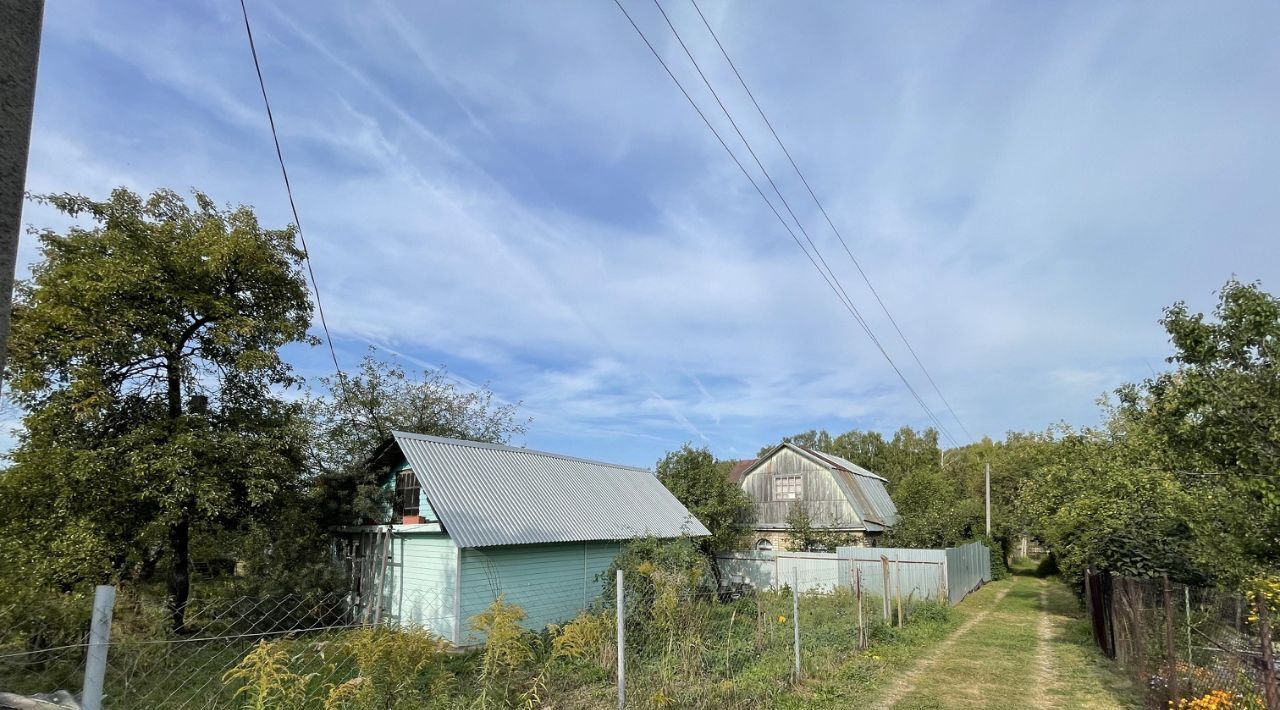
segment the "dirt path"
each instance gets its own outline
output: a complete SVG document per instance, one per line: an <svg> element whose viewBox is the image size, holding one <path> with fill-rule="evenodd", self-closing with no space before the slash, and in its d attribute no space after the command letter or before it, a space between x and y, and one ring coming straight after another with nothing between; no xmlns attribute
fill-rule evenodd
<svg viewBox="0 0 1280 710"><path fill-rule="evenodd" d="M961 604L957 610L967 616L962 626L882 694L875 707L914 710L938 708L1090 708L1105 709L1135 707L1132 690L1094 648L1072 592L1060 583L1026 575L988 585Z"/></svg>
<svg viewBox="0 0 1280 710"><path fill-rule="evenodd" d="M1034 707L1042 709L1053 708L1048 690L1056 685L1054 662L1051 646L1054 635L1054 624L1048 611L1048 583L1044 580L1039 580L1040 586L1039 595L1040 613L1037 625L1037 647L1035 661L1036 683L1043 691L1034 698Z"/></svg>
<svg viewBox="0 0 1280 710"><path fill-rule="evenodd" d="M966 634L974 627L985 620L991 611L985 610L977 613L965 621L947 638L938 645L929 655L922 659L915 667L886 690L876 707L891 708L904 696L912 690L920 677L931 670L934 665L945 655L958 639ZM997 592L994 602L996 605L1010 590L1006 587Z"/></svg>

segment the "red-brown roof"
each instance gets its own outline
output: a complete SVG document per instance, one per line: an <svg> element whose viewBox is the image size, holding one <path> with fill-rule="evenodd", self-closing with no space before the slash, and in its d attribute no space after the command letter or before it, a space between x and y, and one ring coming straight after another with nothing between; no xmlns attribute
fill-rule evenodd
<svg viewBox="0 0 1280 710"><path fill-rule="evenodd" d="M728 476L730 482L736 485L741 484L746 470L756 463L758 459L752 459L748 460L741 460L735 463Z"/></svg>

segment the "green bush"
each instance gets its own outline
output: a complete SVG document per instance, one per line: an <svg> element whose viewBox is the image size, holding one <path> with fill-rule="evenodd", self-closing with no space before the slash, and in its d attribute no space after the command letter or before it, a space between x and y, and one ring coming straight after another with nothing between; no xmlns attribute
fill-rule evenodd
<svg viewBox="0 0 1280 710"><path fill-rule="evenodd" d="M954 616L954 611L947 603L935 601L922 601L911 607L908 615L911 621L932 622L943 623L951 621Z"/></svg>
<svg viewBox="0 0 1280 710"><path fill-rule="evenodd" d="M1044 578L1054 576L1060 573L1056 556L1051 552L1039 560L1035 572L1036 577Z"/></svg>

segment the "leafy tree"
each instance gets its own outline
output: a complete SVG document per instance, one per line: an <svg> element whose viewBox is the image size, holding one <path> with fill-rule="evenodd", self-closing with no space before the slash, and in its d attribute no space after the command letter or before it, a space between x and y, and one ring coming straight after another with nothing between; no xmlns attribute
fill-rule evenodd
<svg viewBox="0 0 1280 710"><path fill-rule="evenodd" d="M519 403L502 404L486 385L475 389L461 387L442 371L426 371L410 374L395 361L379 360L372 349L362 360L357 372L320 379L327 392L311 395L306 405L312 425L308 458L311 469L316 472L327 503L326 515L332 523L349 524L364 519L378 519L387 508L388 502L368 461L377 448L389 441L394 430L492 443L506 443L512 435L525 432L528 420L518 419Z"/></svg>
<svg viewBox="0 0 1280 710"><path fill-rule="evenodd" d="M1166 309L1162 320L1176 352L1168 359L1177 368L1148 380L1143 387L1122 388L1119 394L1126 417L1150 429L1153 446L1164 454L1155 463L1179 476L1179 482L1215 509L1243 556L1239 568L1226 574L1238 578L1253 569L1273 569L1280 564L1280 425L1280 299L1263 291L1258 283L1244 284L1232 279L1223 286L1211 318L1202 313L1192 313L1182 301Z"/></svg>
<svg viewBox="0 0 1280 710"><path fill-rule="evenodd" d="M892 544L907 547L935 548L959 545L982 531L984 513L981 499L967 494L956 478L938 470L925 468L907 473L897 486L894 498L898 511L899 521L889 533Z"/></svg>
<svg viewBox="0 0 1280 710"><path fill-rule="evenodd" d="M708 448L696 449L686 442L679 450L667 453L656 465L657 478L711 532L710 536L699 540L699 544L704 553L711 556L718 552L736 549L743 544L747 532L740 524L743 516L751 510L752 503L743 490L729 481L723 466L718 465Z"/></svg>
<svg viewBox="0 0 1280 710"><path fill-rule="evenodd" d="M167 189L145 198L120 188L104 202L73 194L38 197L70 217L87 217L92 226L38 232L43 260L33 267L32 278L16 287L9 368L13 398L27 413L13 465L0 479L5 515L6 564L61 585L123 576L127 564L163 548L169 555L168 593L173 625L181 630L190 588L190 550L192 526L224 527L270 508L273 498L298 475L302 461L297 409L274 394L297 381L277 350L288 343L308 342L311 303L301 272L303 254L294 244L294 228L264 229L248 207L220 209L205 194L194 192L194 206Z"/></svg>
<svg viewBox="0 0 1280 710"><path fill-rule="evenodd" d="M833 530L814 526L808 509L801 501L789 505L786 520L788 528L787 550L796 552L811 551L834 552L838 547L857 545L861 536L853 532Z"/></svg>

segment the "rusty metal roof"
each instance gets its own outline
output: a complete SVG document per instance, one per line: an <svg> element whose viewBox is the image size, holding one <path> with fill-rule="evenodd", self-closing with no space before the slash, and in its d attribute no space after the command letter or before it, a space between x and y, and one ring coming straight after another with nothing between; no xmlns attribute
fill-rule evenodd
<svg viewBox="0 0 1280 710"><path fill-rule="evenodd" d="M886 479L854 463L835 455L804 447L797 447L822 460L836 471L848 474L847 483L851 484L852 501L864 520L879 523L885 526L893 526L896 522L897 510L887 491Z"/></svg>
<svg viewBox="0 0 1280 710"><path fill-rule="evenodd" d="M419 479L422 493L455 543L464 548L504 545L601 540L625 540L650 535L664 538L709 535L709 531L647 470L526 449L396 431L393 440Z"/></svg>
<svg viewBox="0 0 1280 710"><path fill-rule="evenodd" d="M732 484L737 485L741 484L747 470L751 468L756 463L758 459L738 460L729 472L728 479Z"/></svg>

